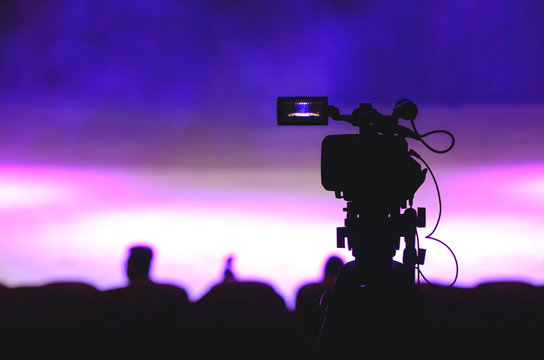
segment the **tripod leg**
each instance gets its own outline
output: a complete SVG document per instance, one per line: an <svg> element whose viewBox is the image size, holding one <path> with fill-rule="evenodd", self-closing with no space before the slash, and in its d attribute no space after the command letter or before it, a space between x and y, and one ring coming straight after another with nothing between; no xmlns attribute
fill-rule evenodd
<svg viewBox="0 0 544 360"><path fill-rule="evenodd" d="M398 262L392 271L392 275L387 282L362 286L360 280L360 268L356 262L352 261L344 266L338 276L333 293L329 293L324 300L327 302L326 314L317 343L317 359L353 358L378 359L422 359L421 354L417 347L417 342L422 333L423 325L423 302L417 287L408 281L407 268Z"/></svg>
<svg viewBox="0 0 544 360"><path fill-rule="evenodd" d="M342 350L341 344L343 339L346 325L348 323L353 301L356 297L354 294L359 286L357 265L355 260L344 265L337 276L334 291L327 293L323 300L326 310L320 333L317 340L317 350L319 359L326 359L332 356L336 357Z"/></svg>

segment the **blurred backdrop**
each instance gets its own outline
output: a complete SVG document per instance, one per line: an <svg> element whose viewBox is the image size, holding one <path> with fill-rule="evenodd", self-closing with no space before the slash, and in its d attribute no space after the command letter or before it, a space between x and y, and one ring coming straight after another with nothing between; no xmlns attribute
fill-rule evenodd
<svg viewBox="0 0 544 360"><path fill-rule="evenodd" d="M235 256L234 270L240 279L267 281L292 305L296 289L305 282L319 279L325 258L333 252L350 261L350 252L335 248L336 227L344 224L343 202L320 186L320 141L328 134L356 132L349 124L332 123L327 127L277 128L275 114L276 96L329 96L329 102L348 114L363 101L388 114L399 98L411 98L421 109L416 124L421 132L445 128L456 135L456 147L446 155L431 154L418 144L411 145L429 162L437 177L443 199L443 218L435 235L451 246L459 258L459 286L471 286L489 280L519 280L540 285L544 283L544 79L544 3L537 0L428 1L276 0L252 1L112 0L104 1L64 0L46 1L0 1L0 282L9 286L36 285L58 280L83 280L103 289L125 285L123 264L129 244L150 243L156 251L153 278L185 287L194 301L221 279L224 259L231 254ZM427 264L421 268L428 278L446 285L456 275L452 256L442 245L424 239L421 246L427 249ZM429 178L416 195L415 203L428 209L428 228L419 231L422 238L436 221L438 208L435 188ZM428 141L439 148L448 142L439 134Z"/></svg>

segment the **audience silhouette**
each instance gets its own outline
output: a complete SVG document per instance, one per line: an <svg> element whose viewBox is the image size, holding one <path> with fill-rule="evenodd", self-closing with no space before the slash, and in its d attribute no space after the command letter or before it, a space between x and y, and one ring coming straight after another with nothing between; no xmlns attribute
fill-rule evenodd
<svg viewBox="0 0 544 360"><path fill-rule="evenodd" d="M233 260L234 262L234 258L233 256L229 256L226 261L225 266L223 282L231 282L236 281L232 268Z"/></svg>
<svg viewBox="0 0 544 360"><path fill-rule="evenodd" d="M129 281L129 286L154 283L150 280L149 275L153 253L151 247L147 246L143 246L134 246L130 248L130 253L126 265L126 274Z"/></svg>
<svg viewBox="0 0 544 360"><path fill-rule="evenodd" d="M152 358L157 354L168 357L176 357L184 350L187 325L186 319L190 304L186 290L176 285L158 283L151 280L149 275L154 251L147 244L129 247L129 255L126 261L126 275L128 279L128 286L103 291L95 301L94 332L96 336L94 340L99 349L108 349L110 358ZM98 357L104 357L100 354L94 354Z"/></svg>
<svg viewBox="0 0 544 360"><path fill-rule="evenodd" d="M324 270L323 279L319 282L307 284L301 287L298 291L296 298L295 314L298 325L306 336L306 340L312 343L316 340L320 330L324 314L324 310L321 306L321 299L325 292L333 289L337 274L343 265L343 261L338 256L330 256L327 261Z"/></svg>
<svg viewBox="0 0 544 360"><path fill-rule="evenodd" d="M319 305L322 294L333 286L342 261L336 257L328 258L322 281L301 287L297 295L295 312L289 312L281 296L267 283L241 280L233 270L233 256L227 257L221 280L195 303L190 303L185 290L175 285L157 283L151 280L149 274L154 255L151 246L130 247L126 265L129 286L102 291L89 284L71 281L57 282L39 286L0 287L0 337L3 341L3 354L15 358L96 359L192 358L205 359L220 358L253 359L309 359L313 354L312 347L320 328L323 312ZM495 359L540 358L544 355L541 324L544 320L544 287L514 282L496 282L483 284L474 288L459 288L439 289L428 286L422 288L425 304L428 330L425 335L411 325L412 320L394 317L391 324L399 328L401 336L391 340L400 345L401 352L417 343L426 345L420 351L447 359L491 358ZM401 306L413 307L406 296L399 294L392 309ZM341 348L356 348L357 344L349 340ZM355 355L365 355L364 350Z"/></svg>
<svg viewBox="0 0 544 360"><path fill-rule="evenodd" d="M268 284L254 281L238 281L232 269L233 256L229 256L226 261L223 279L209 290L204 296L195 303L192 309L189 339L191 346L191 357L210 359L220 358L247 359L299 359L301 354L296 332L291 320L291 315L282 297Z"/></svg>

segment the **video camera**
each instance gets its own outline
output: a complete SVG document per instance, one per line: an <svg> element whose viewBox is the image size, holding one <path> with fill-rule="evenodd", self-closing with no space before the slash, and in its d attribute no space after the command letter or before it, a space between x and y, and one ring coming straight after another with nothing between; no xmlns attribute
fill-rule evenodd
<svg viewBox="0 0 544 360"><path fill-rule="evenodd" d="M277 104L277 125L328 125L328 118L339 121L345 121L360 128L360 134L329 135L322 141L321 164L321 181L324 189L335 192L337 197L347 200L363 200L382 204L389 208L397 206L405 208L407 200L411 202L417 190L425 180L426 169L422 170L420 164L413 159L414 151L408 149L406 138L412 138L420 140L421 136L416 132L398 124L398 119L406 119L413 123L418 111L416 105L409 100L403 99L398 101L391 115L383 115L364 102L349 115L341 115L338 108L328 105L328 97L278 97Z"/></svg>
<svg viewBox="0 0 544 360"><path fill-rule="evenodd" d="M412 101L403 98L397 102L391 115L384 115L375 110L370 103L362 103L349 115L342 115L337 107L328 105L328 97L279 97L277 101L277 125L328 125L328 119L347 122L359 128L359 134L328 135L322 142L321 163L321 181L324 188L347 201L345 227L337 227L337 247L345 248L345 239L356 260L347 263L338 274L333 291L322 298L327 307L317 344L319 358L346 357L388 358L383 351L391 351L389 355L405 353L405 358L418 358L418 351L414 346L419 332L423 327L423 304L415 283L416 270L419 278L419 266L424 264L426 251L420 248L417 228L425 226L425 208L412 208L414 195L424 181L428 170L438 186L428 165L414 150L408 149L407 137L418 141L435 153L447 153L454 145L454 136L446 130L436 130L419 135L414 123L418 110ZM424 136L442 132L451 137L451 145L443 150L434 149L424 141ZM405 246L401 263L392 260L400 246L400 238L404 238ZM409 120L413 129L399 125L399 119ZM383 346L397 340L399 344L392 350ZM431 237L439 221L427 238L437 240ZM422 169L420 161L428 168ZM382 334L378 329L388 329Z"/></svg>

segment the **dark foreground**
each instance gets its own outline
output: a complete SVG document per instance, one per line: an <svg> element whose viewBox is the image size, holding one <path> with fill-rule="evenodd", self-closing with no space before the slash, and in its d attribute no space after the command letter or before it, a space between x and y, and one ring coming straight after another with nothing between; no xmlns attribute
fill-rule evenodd
<svg viewBox="0 0 544 360"><path fill-rule="evenodd" d="M66 282L50 284L39 287L0 288L1 334L3 354L13 354L6 358L105 359L305 359L313 357L312 339L307 336L307 326L296 313L288 310L283 300L266 284L239 282L220 284L195 303L190 303L184 290L171 285L150 285L101 291L88 284ZM521 283L487 283L473 288L459 288L441 289L422 286L426 307L426 334L422 334L417 344L428 359L512 359L543 358L544 288Z"/></svg>

